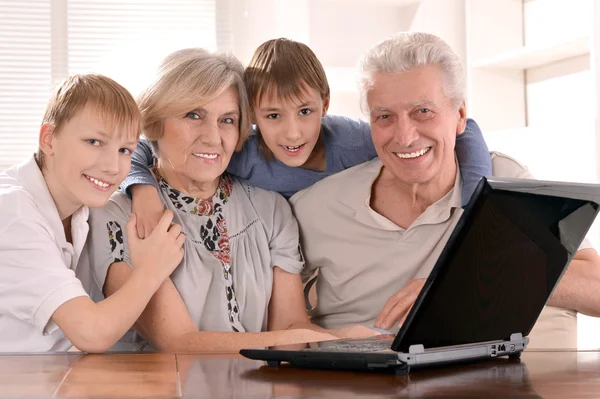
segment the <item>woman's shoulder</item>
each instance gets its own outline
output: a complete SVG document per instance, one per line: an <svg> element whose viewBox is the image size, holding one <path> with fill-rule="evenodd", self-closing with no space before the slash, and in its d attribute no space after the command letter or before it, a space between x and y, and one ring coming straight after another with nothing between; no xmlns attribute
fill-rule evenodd
<svg viewBox="0 0 600 399"><path fill-rule="evenodd" d="M242 180L235 179L236 183L234 190L238 190L236 210L232 213L234 230L234 236L244 235L254 242L259 242L265 240L269 242L282 231L283 226L287 226L294 219L292 214L291 207L287 200L280 193L255 187Z"/></svg>
<svg viewBox="0 0 600 399"><path fill-rule="evenodd" d="M265 208L267 209L272 208L275 203L282 201L286 202L285 198L277 192L264 189L251 185L248 180L239 178L230 174L232 179L234 190L239 190L239 192L243 192L242 198L244 203L251 204L255 209L257 205L261 209Z"/></svg>
<svg viewBox="0 0 600 399"><path fill-rule="evenodd" d="M90 208L90 223L102 219L109 219L114 220L115 218L123 221L127 221L131 214L131 201L126 194L121 191L116 191L110 198L106 204L102 207L94 208Z"/></svg>
<svg viewBox="0 0 600 399"><path fill-rule="evenodd" d="M236 213L241 213L248 224L259 219L265 226L272 224L273 220L283 214L291 213L291 209L289 203L282 195L277 192L267 190L257 187L251 185L246 181L242 179L238 179L234 177L234 190L237 190Z"/></svg>

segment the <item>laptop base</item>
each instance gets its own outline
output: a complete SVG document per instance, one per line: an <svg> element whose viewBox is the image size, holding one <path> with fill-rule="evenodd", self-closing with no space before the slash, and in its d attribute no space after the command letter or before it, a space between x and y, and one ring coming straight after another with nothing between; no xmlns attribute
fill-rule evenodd
<svg viewBox="0 0 600 399"><path fill-rule="evenodd" d="M523 336L519 332L511 335L510 339L473 344L424 349L423 345L412 345L407 352L396 352L390 349L374 352L364 352L336 350L335 347L342 343L346 345L355 341L365 344L367 340L377 342L377 336L369 339L328 341L308 344L305 349L285 349L285 347L264 349L246 349L239 351L242 355L250 359L266 361L269 367L279 367L282 362L288 362L294 367L315 369L361 371L384 372L396 374L408 374L411 369L435 367L450 364L465 363L505 356L518 359L528 343L529 338Z"/></svg>
<svg viewBox="0 0 600 399"><path fill-rule="evenodd" d="M256 360L264 360L269 367L277 368L281 366L282 362L287 362L292 366L298 368L329 370L362 371L380 372L403 375L409 373L410 369L409 365L400 361L396 353L391 351L388 353L359 354L353 353L329 352L319 354L314 352L308 353L302 350L296 351L285 351L254 349L246 349L241 351L242 355L248 358Z"/></svg>

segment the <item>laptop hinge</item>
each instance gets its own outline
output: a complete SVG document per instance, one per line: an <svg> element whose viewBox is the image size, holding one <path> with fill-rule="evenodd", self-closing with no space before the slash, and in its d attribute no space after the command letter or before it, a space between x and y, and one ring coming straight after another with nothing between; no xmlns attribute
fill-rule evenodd
<svg viewBox="0 0 600 399"><path fill-rule="evenodd" d="M523 338L522 333L514 333L510 335L510 341L518 340L522 340Z"/></svg>
<svg viewBox="0 0 600 399"><path fill-rule="evenodd" d="M522 340L523 338L523 334L519 333L513 333L515 334L510 334L510 340L513 341Z"/></svg>
<svg viewBox="0 0 600 399"><path fill-rule="evenodd" d="M409 354L416 354L423 353L425 352L424 345L420 344L414 344L416 345L411 345L409 348Z"/></svg>

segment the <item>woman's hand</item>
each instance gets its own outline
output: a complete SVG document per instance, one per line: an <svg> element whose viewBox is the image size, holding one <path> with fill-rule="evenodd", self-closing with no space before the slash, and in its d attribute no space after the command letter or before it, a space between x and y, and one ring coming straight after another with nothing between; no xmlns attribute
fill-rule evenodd
<svg viewBox="0 0 600 399"><path fill-rule="evenodd" d="M138 237L144 239L150 235L160 220L164 213L164 206L155 187L151 185L140 185L138 184L131 187L132 203L132 212L137 215L137 221L136 228Z"/></svg>
<svg viewBox="0 0 600 399"><path fill-rule="evenodd" d="M332 330L328 330L334 335L341 339L366 338L374 336L380 335L380 333L370 328L358 325L356 326L339 329Z"/></svg>
<svg viewBox="0 0 600 399"><path fill-rule="evenodd" d="M314 342L334 340L339 339L339 337L328 332L324 332L316 331L309 329L297 329L295 330L289 330L292 334L291 343L301 343Z"/></svg>
<svg viewBox="0 0 600 399"><path fill-rule="evenodd" d="M164 212L153 232L147 238L142 239L137 236L136 225L136 216L133 212L126 227L128 238L128 244L132 264L135 269L144 269L149 271L151 275L155 275L161 282L169 276L182 260L184 252L183 246L185 237L181 230L181 226L177 224L170 224L173 218L173 214L169 209Z"/></svg>
<svg viewBox="0 0 600 399"><path fill-rule="evenodd" d="M272 349L291 350L301 350L307 347L306 344L314 342L329 341L339 339L338 337L331 334L307 329L302 328L285 331L271 332L272 333L280 335L276 341L275 345L270 346Z"/></svg>

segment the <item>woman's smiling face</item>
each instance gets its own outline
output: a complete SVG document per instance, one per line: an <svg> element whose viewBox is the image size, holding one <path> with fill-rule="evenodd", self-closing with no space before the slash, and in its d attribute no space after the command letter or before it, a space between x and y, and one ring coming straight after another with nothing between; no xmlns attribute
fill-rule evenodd
<svg viewBox="0 0 600 399"><path fill-rule="evenodd" d="M178 181L184 186L217 182L221 175L226 170L239 138L240 108L238 92L233 86L203 106L178 116L164 119L164 133L158 141L159 152L158 157L160 164L176 173ZM176 182L170 181L172 185Z"/></svg>

